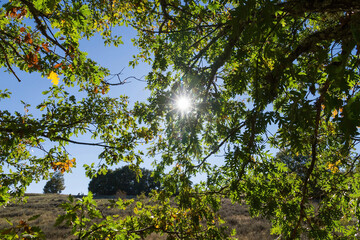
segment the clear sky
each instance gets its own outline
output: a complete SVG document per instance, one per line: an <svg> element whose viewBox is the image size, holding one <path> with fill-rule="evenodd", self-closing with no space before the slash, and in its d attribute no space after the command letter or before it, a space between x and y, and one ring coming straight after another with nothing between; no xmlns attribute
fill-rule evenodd
<svg viewBox="0 0 360 240"><path fill-rule="evenodd" d="M89 40L83 40L80 44L80 49L88 53L88 56L103 66L108 68L112 74L118 73L124 68L122 78L133 76L140 78L148 73L152 69L148 64L140 63L134 70L128 63L137 50L132 44L131 39L136 35L135 31L130 28L123 27L116 30L122 32L117 35L122 35L124 44L117 47L105 47L100 36L96 36ZM31 74L17 70L16 73L23 81L19 83L14 76L4 72L5 68L1 68L0 75L1 80L0 87L3 90L7 88L12 94L10 99L0 101L0 109L6 109L12 112L17 111L24 114L23 105L19 102L21 100L32 105L29 112L36 116L40 112L34 108L45 99L41 92L47 89L52 85L50 80L46 78L42 78L40 74L36 73ZM85 176L85 172L82 166L93 162L99 162L97 157L101 149L98 147L93 147L77 145L68 145L68 150L77 162L77 167L72 169L72 173L65 173L65 190L61 193L68 194L87 193L88 184L90 180ZM145 101L150 94L149 91L145 91L146 82L131 80L128 84L112 87L108 95L115 97L122 95L126 95L130 97L130 105L136 101ZM29 193L42 193L46 181L42 181L36 184L31 184L27 191ZM141 166L150 169L151 160L144 159L145 163Z"/></svg>

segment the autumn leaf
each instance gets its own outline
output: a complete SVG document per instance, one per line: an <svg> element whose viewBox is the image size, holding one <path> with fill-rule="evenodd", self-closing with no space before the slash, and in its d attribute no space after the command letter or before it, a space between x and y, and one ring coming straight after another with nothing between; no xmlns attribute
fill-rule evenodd
<svg viewBox="0 0 360 240"><path fill-rule="evenodd" d="M24 17L26 15L27 11L25 8L21 8L20 11L21 9L21 13L19 15L20 17Z"/></svg>
<svg viewBox="0 0 360 240"><path fill-rule="evenodd" d="M26 226L27 225L25 221L21 220L19 221L19 225L24 226Z"/></svg>
<svg viewBox="0 0 360 240"><path fill-rule="evenodd" d="M339 159L337 162L333 163L327 163L327 169L331 171L332 173L336 173L340 171L339 170L338 166L341 162Z"/></svg>
<svg viewBox="0 0 360 240"><path fill-rule="evenodd" d="M34 43L33 42L32 38L31 37L30 33L27 33L27 34L24 39L24 42L30 44Z"/></svg>
<svg viewBox="0 0 360 240"><path fill-rule="evenodd" d="M336 109L332 112L332 117L335 118L338 113Z"/></svg>
<svg viewBox="0 0 360 240"><path fill-rule="evenodd" d="M25 56L25 60L27 61L28 65L29 68L35 66L33 65L37 65L38 61L38 56L35 54L31 52L29 53Z"/></svg>
<svg viewBox="0 0 360 240"><path fill-rule="evenodd" d="M65 173L63 172L68 171L74 166L76 160L75 159L74 157L73 159L67 160L64 162L55 162L51 163L52 167L54 171L60 170L61 173Z"/></svg>
<svg viewBox="0 0 360 240"><path fill-rule="evenodd" d="M25 27L21 27L20 30L20 32L24 32L25 31Z"/></svg>
<svg viewBox="0 0 360 240"><path fill-rule="evenodd" d="M42 46L46 52L50 52L49 47L48 49L48 44L46 43L42 43Z"/></svg>
<svg viewBox="0 0 360 240"><path fill-rule="evenodd" d="M59 81L59 77L58 76L55 72L51 71L48 77L54 85L58 85Z"/></svg>
<svg viewBox="0 0 360 240"><path fill-rule="evenodd" d="M62 66L64 64L62 62L57 64L53 67L55 68L58 68Z"/></svg>
<svg viewBox="0 0 360 240"><path fill-rule="evenodd" d="M103 95L107 93L109 90L109 86L108 85L104 85L102 89L102 93Z"/></svg>
<svg viewBox="0 0 360 240"><path fill-rule="evenodd" d="M13 7L7 11L6 16L13 18L17 18L18 15L17 12L20 8L16 7Z"/></svg>

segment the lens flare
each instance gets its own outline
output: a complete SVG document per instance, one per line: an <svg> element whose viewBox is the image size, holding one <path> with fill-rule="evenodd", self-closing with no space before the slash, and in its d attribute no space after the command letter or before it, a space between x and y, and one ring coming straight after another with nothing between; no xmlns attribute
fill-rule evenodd
<svg viewBox="0 0 360 240"><path fill-rule="evenodd" d="M191 107L191 99L187 96L179 96L177 100L176 101L176 106L179 111L183 113L185 113L189 111L190 111Z"/></svg>

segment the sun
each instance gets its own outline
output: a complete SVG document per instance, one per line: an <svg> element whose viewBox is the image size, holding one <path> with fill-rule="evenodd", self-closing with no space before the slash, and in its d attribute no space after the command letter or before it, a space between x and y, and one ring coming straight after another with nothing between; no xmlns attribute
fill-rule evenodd
<svg viewBox="0 0 360 240"><path fill-rule="evenodd" d="M182 113L186 113L190 111L192 106L191 102L191 98L187 96L183 95L184 96L179 96L176 100L176 108Z"/></svg>

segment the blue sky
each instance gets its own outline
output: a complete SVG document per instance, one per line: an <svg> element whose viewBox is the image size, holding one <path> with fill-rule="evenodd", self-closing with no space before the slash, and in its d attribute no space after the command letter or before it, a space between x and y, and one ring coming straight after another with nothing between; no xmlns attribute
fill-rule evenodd
<svg viewBox="0 0 360 240"><path fill-rule="evenodd" d="M112 74L119 73L123 68L123 74L120 76L124 78L131 76L139 78L146 75L151 69L149 65L141 63L134 69L127 63L132 60L132 56L137 53L137 49L132 44L131 39L136 35L135 31L130 28L123 27L116 30L121 32L117 35L122 35L124 44L117 47L105 47L100 36L96 36L89 40L83 40L80 44L80 49L88 53L88 56L103 66L108 68ZM12 112L17 111L24 114L23 105L19 102L21 100L32 105L29 112L36 116L37 112L35 108L44 98L42 92L52 85L51 81L37 73L30 74L19 70L15 71L23 82L18 82L14 76L4 71L5 69L1 67L0 76L1 80L0 87L3 90L7 88L12 93L11 98L0 102L0 109L6 109ZM97 157L101 149L97 147L92 147L76 145L69 145L68 150L77 161L77 167L72 170L72 173L64 173L66 189L61 193L68 194L87 193L88 184L90 180L85 176L85 172L82 166L83 164L98 163ZM110 96L115 97L122 95L126 95L130 97L130 105L137 101L145 101L150 94L149 91L145 90L146 82L131 80L128 84L112 87L109 93ZM42 193L46 180L40 182L31 184L27 191L30 193ZM142 167L150 168L151 160L146 160Z"/></svg>

